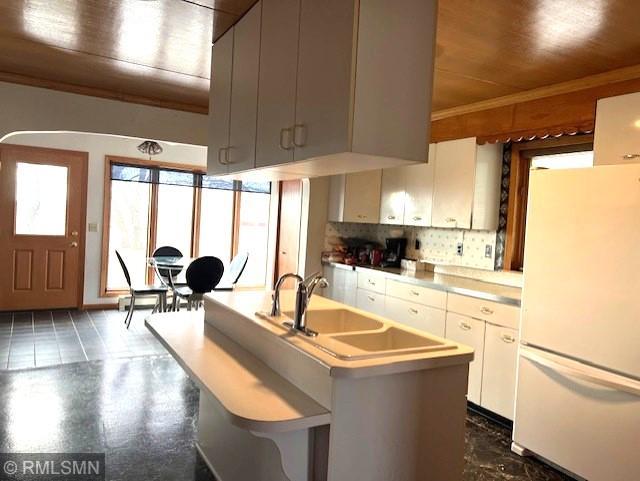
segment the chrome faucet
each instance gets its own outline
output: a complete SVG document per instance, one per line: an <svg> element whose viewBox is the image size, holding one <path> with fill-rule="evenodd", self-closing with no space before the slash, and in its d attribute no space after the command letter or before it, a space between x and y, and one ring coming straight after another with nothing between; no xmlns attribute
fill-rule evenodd
<svg viewBox="0 0 640 481"><path fill-rule="evenodd" d="M273 302L272 307L270 312L270 316L276 317L281 315L280 302L280 290L282 285L285 280L289 278L295 278L299 285L304 282L303 278L297 274L291 273L286 273L280 277L276 283L272 297Z"/></svg>
<svg viewBox="0 0 640 481"><path fill-rule="evenodd" d="M312 295L316 287L326 288L329 285L326 279L318 273L313 274L306 279L303 279L297 274L288 273L281 276L276 284L273 296L273 303L271 311L271 316L278 316L281 314L279 296L281 284L288 278L295 278L297 281L295 306L293 323L284 323L293 330L299 331L309 336L317 336L316 332L309 330L306 326L306 314L308 305Z"/></svg>

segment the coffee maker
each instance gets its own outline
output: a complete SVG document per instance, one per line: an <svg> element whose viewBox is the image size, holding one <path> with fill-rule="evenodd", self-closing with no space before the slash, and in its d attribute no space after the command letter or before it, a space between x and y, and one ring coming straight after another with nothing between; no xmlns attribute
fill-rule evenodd
<svg viewBox="0 0 640 481"><path fill-rule="evenodd" d="M407 238L386 238L385 243L386 247L381 265L383 267L401 267L401 260L405 257L407 242Z"/></svg>

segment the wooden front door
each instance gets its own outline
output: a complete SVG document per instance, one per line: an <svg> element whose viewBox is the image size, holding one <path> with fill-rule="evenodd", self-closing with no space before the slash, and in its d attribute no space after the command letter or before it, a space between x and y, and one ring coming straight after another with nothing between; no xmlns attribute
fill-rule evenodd
<svg viewBox="0 0 640 481"><path fill-rule="evenodd" d="M281 182L281 196L279 218L278 254L277 259L277 271L278 277L286 273L297 273L298 269L298 261L300 237L301 214L302 204L302 182L299 180L292 180ZM283 288L293 288L295 284L294 280L288 279L283 286Z"/></svg>
<svg viewBox="0 0 640 481"><path fill-rule="evenodd" d="M84 227L86 212L87 153L0 144L0 264L4 273L0 276L0 310L23 310L77 307L82 304L84 257Z"/></svg>

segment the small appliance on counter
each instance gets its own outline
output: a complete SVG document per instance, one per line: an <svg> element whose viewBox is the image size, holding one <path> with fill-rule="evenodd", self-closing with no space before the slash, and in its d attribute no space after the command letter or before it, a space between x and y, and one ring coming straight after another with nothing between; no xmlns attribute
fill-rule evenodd
<svg viewBox="0 0 640 481"><path fill-rule="evenodd" d="M384 241L386 246L381 264L382 267L401 267L401 260L405 257L407 242L407 238L388 238Z"/></svg>

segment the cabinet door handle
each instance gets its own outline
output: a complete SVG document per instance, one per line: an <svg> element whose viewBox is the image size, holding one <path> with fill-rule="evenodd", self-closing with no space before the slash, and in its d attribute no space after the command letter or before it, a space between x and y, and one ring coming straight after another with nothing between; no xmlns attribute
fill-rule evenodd
<svg viewBox="0 0 640 481"><path fill-rule="evenodd" d="M413 219L414 221L418 221L422 220L422 217L418 216L414 216Z"/></svg>
<svg viewBox="0 0 640 481"><path fill-rule="evenodd" d="M493 310L487 307L483 307L480 309L481 313L489 315L493 314L494 312Z"/></svg>
<svg viewBox="0 0 640 481"><path fill-rule="evenodd" d="M282 128L280 132L279 145L281 149L286 150L290 150L294 147L293 146L291 142L291 137L292 129L290 128ZM285 144L284 138L286 133L287 135L288 133L288 142Z"/></svg>
<svg viewBox="0 0 640 481"><path fill-rule="evenodd" d="M222 157L222 154L225 149L226 148L222 147L218 149L218 160L219 164L224 165L226 165Z"/></svg>
<svg viewBox="0 0 640 481"><path fill-rule="evenodd" d="M472 326L467 323L463 321L462 321L460 322L459 323L459 327L463 330L467 331L471 330Z"/></svg>
<svg viewBox="0 0 640 481"><path fill-rule="evenodd" d="M396 219L396 216L392 215L390 215L386 217L388 218L386 219L392 220Z"/></svg>
<svg viewBox="0 0 640 481"><path fill-rule="evenodd" d="M640 158L640 154L635 153L633 154L626 154L622 156L623 159L628 160L639 158Z"/></svg>
<svg viewBox="0 0 640 481"><path fill-rule="evenodd" d="M370 295L367 296L370 301L373 302L375 301L375 297L374 297Z"/></svg>
<svg viewBox="0 0 640 481"><path fill-rule="evenodd" d="M368 217L365 215L359 214L358 213L357 218L361 219L365 219Z"/></svg>
<svg viewBox="0 0 640 481"><path fill-rule="evenodd" d="M456 218L448 217L444 220L449 223L454 223L456 222Z"/></svg>
<svg viewBox="0 0 640 481"><path fill-rule="evenodd" d="M376 284L375 282L370 279L367 279L368 284L373 285L371 286L375 286Z"/></svg>
<svg viewBox="0 0 640 481"><path fill-rule="evenodd" d="M414 308L410 308L408 309L410 313L418 315L416 314L418 314L418 310Z"/></svg>
<svg viewBox="0 0 640 481"><path fill-rule="evenodd" d="M515 338L511 335L507 334L502 334L501 337L502 341L509 344L515 342Z"/></svg>
<svg viewBox="0 0 640 481"><path fill-rule="evenodd" d="M414 296L418 296L421 294L418 291L412 290L409 292Z"/></svg>
<svg viewBox="0 0 640 481"><path fill-rule="evenodd" d="M304 147L306 144L306 125L302 124L296 124L293 128L293 143L295 147Z"/></svg>

